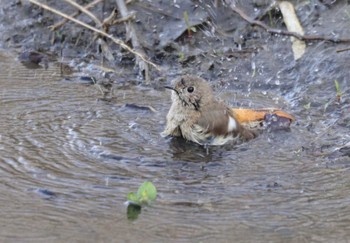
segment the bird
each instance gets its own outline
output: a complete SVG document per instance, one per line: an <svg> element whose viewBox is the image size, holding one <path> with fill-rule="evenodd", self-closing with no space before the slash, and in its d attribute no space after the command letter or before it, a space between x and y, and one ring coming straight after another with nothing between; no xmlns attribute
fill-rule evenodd
<svg viewBox="0 0 350 243"><path fill-rule="evenodd" d="M171 100L173 101L166 117L166 126L161 135L165 137L167 136L182 137L187 140L194 142L201 145L223 145L229 143L235 144L244 142L256 138L261 132L261 128L265 119L271 122L278 121L286 122L287 126L296 119L291 115L285 112L272 108L256 110L239 108L231 108L222 101L216 98L210 85L206 80L194 75L182 75L172 81L172 85L164 88L172 90Z"/></svg>

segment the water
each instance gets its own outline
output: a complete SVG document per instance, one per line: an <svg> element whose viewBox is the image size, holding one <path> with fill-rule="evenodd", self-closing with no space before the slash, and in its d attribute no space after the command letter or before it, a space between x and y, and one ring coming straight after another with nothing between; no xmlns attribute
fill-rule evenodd
<svg viewBox="0 0 350 243"><path fill-rule="evenodd" d="M350 236L350 196L349 157L329 156L336 146L343 144L346 124L337 129L332 126L339 117L337 112L332 113L333 121L324 119L324 114L305 110L297 107L292 108L299 121L290 131L265 134L254 140L236 147L210 147L208 151L200 146L178 139L167 139L160 136L170 102L168 91L135 86L115 86L114 91L114 102L100 100L101 94L97 86L63 80L57 66L51 64L48 70L40 69L29 70L20 64L12 54L3 52L0 56L0 141L1 155L0 178L1 209L0 214L0 241L5 242L168 242L251 242L284 241L299 242L322 241L346 241ZM143 181L152 181L158 189L158 198L152 205L144 208L138 218L133 221L127 220L125 203L127 192L135 191ZM271 97L253 94L245 100L253 104L275 104ZM133 107L129 105L152 106L157 112ZM290 103L295 102L295 93L288 98ZM225 91L225 96L229 97L230 91ZM310 118L315 128L310 128ZM230 97L237 97L233 91Z"/></svg>

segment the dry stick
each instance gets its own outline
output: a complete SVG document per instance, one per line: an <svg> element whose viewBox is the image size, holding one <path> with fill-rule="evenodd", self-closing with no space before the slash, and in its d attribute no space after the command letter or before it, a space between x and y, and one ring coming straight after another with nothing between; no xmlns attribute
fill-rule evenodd
<svg viewBox="0 0 350 243"><path fill-rule="evenodd" d="M232 10L238 14L245 20L252 25L255 25L260 27L264 29L268 32L273 34L277 34L289 36L292 36L300 40L307 41L327 41L335 43L346 43L350 42L350 39L332 38L325 37L319 36L301 35L297 33L278 29L271 28L262 22L251 18L247 15L242 10L238 8L237 8L232 2L230 6Z"/></svg>
<svg viewBox="0 0 350 243"><path fill-rule="evenodd" d="M110 39L115 43L119 45L136 56L140 58L145 62L149 64L159 71L160 71L160 67L154 63L146 59L143 55L136 51L131 48L121 40L112 36L105 32L95 28L79 20L73 18L68 15L65 14L50 7L35 0L30 0L28 1L42 8L52 12L58 15L78 24L97 33Z"/></svg>
<svg viewBox="0 0 350 243"><path fill-rule="evenodd" d="M132 14L131 12L128 16L124 17L114 20L113 21L111 24L112 25L117 24L131 20L135 19L136 15L134 11Z"/></svg>
<svg viewBox="0 0 350 243"><path fill-rule="evenodd" d="M346 51L349 51L350 49L350 48L344 48L346 49L342 49L335 51L338 53Z"/></svg>
<svg viewBox="0 0 350 243"><path fill-rule="evenodd" d="M59 22L51 26L50 27L51 31L55 31L56 30L66 23L66 22L70 21L68 19L64 19ZM84 8L87 9L94 7L94 6L104 0L96 0L86 5ZM81 11L78 11L69 16L73 18L76 17L81 14Z"/></svg>
<svg viewBox="0 0 350 243"><path fill-rule="evenodd" d="M100 27L102 26L102 22L93 14L88 10L75 2L71 0L63 0L66 2L70 4L79 10L87 15L93 20L94 20L97 26Z"/></svg>
<svg viewBox="0 0 350 243"><path fill-rule="evenodd" d="M113 21L116 17L118 13L116 9L114 8L110 15L106 18L103 20L103 24L101 25L105 26L109 26L111 25Z"/></svg>
<svg viewBox="0 0 350 243"><path fill-rule="evenodd" d="M130 38L132 43L133 48L139 50L139 52L145 55L144 51L140 43L134 26L132 22L130 21L126 23L126 31ZM138 58L136 58L136 63L139 67L142 73L142 71L144 71L145 77L145 79L147 83L150 81L149 76L149 69L147 64L143 61ZM129 14L126 4L124 0L116 0L116 3L118 7L118 9L120 13L123 18L127 17Z"/></svg>

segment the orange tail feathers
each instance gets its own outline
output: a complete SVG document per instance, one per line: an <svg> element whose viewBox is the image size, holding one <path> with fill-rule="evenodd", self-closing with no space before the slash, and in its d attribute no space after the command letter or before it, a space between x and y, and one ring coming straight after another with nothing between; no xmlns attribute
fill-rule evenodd
<svg viewBox="0 0 350 243"><path fill-rule="evenodd" d="M236 108L232 108L232 109L236 116L236 119L241 123L245 123L262 121L264 120L266 115L269 114L273 114L279 117L287 118L288 119L292 122L296 120L293 116L283 111L276 109L272 108L260 109L254 109Z"/></svg>

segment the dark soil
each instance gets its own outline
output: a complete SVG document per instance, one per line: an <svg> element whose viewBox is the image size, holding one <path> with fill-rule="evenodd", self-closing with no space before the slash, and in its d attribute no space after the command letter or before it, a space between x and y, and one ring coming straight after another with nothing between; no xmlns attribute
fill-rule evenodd
<svg viewBox="0 0 350 243"><path fill-rule="evenodd" d="M294 68L295 64L293 60L288 37L272 35L258 27L253 27L232 11L228 5L219 0L215 7L213 1L181 1L167 2L160 0L156 1L132 1L128 6L130 12L134 11L136 15L135 24L140 41L150 59L162 67L161 73L152 71L152 76L155 81L160 77L171 78L181 73L195 73L211 80L244 80L247 73L252 72L252 65L256 67L257 73L254 78L254 88L258 86L265 90L272 85L262 85L263 81L274 75L282 69ZM12 48L22 52L30 50L52 54L59 58L63 56L66 61L75 60L73 67L81 71L89 63L94 63L103 59L105 66L117 70L121 67L125 70L122 74L114 75L106 75L110 80L141 79L134 64L134 57L107 39L109 50L114 58L113 62L106 60L100 52L101 48L94 38L94 33L81 27L69 22L55 32L51 32L48 27L63 19L26 1L3 1L2 7L1 26L2 35L1 44L3 48ZM325 36L339 35L339 37L350 36L349 31L336 21L337 14L345 4L338 1L294 1L301 22L307 33ZM285 29L280 12L274 8L267 12L272 1L239 1L238 6L253 18L259 18L272 27ZM106 19L116 6L115 1L107 0L90 10L101 20ZM62 1L45 1L46 4L67 14L75 12L74 8ZM129 43L125 35L125 27L123 23L110 28L109 33ZM82 14L79 19L91 25L96 26L92 19ZM234 81L241 88L248 87L245 83ZM195 32L188 33L188 25L195 28ZM189 20L187 25L183 12L187 12ZM77 1L82 5L86 5L89 1ZM325 21L333 23L326 27ZM330 21L329 16L333 16L334 20ZM316 45L320 42L314 42L310 45ZM96 75L96 70L90 70Z"/></svg>

